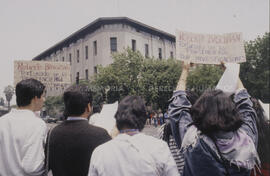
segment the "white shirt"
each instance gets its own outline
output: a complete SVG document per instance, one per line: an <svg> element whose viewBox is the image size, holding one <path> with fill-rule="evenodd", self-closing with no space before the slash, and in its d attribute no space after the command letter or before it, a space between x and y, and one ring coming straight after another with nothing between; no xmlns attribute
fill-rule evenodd
<svg viewBox="0 0 270 176"><path fill-rule="evenodd" d="M140 133L132 136L125 134L120 134L112 140L104 144L97 147L92 154L89 170L88 176L179 176L176 164L169 150L168 146L165 142L150 136Z"/></svg>
<svg viewBox="0 0 270 176"><path fill-rule="evenodd" d="M45 122L41 119L36 116L32 111L28 110L22 110L12 109L11 112L1 117L0 118L0 176L37 176L41 175L44 171L44 145L46 137L47 132L47 128Z"/></svg>

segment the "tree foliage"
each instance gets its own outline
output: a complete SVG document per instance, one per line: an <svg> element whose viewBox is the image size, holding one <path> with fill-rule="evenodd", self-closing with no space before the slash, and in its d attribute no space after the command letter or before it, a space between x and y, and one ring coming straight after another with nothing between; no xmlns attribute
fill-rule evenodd
<svg viewBox="0 0 270 176"><path fill-rule="evenodd" d="M111 103L120 100L124 97L128 95L141 95L146 101L147 105L153 105L155 109L160 109L164 111L168 104L168 100L171 96L178 79L180 75L181 69L180 62L172 59L166 60L161 60L145 58L138 52L134 52L130 49L126 49L123 53L117 53L113 55L114 62L110 65L106 67L99 67L99 72L91 83L92 87L97 87L104 96L105 93L105 98L106 102Z"/></svg>
<svg viewBox="0 0 270 176"><path fill-rule="evenodd" d="M4 98L2 96L0 99L0 106L4 106Z"/></svg>
<svg viewBox="0 0 270 176"><path fill-rule="evenodd" d="M45 103L44 101L44 106L46 109L47 115L49 115L51 117L57 117L61 115L62 115L62 114L64 110L64 106L63 97L61 96L50 96L52 97L47 97Z"/></svg>
<svg viewBox="0 0 270 176"><path fill-rule="evenodd" d="M240 75L241 80L242 80L244 85L252 96L258 99L261 99L263 102L268 103L270 102L270 89L269 84L270 72L269 68L270 64L270 50L269 43L270 33L266 33L263 37L259 37L256 39L245 43L245 49L247 62L241 64Z"/></svg>
<svg viewBox="0 0 270 176"><path fill-rule="evenodd" d="M197 67L190 71L189 75L187 79L187 89L190 90L194 91L199 95L200 95L206 90L210 90L215 88L217 84L223 73L223 71L221 67L214 65L198 65Z"/></svg>
<svg viewBox="0 0 270 176"><path fill-rule="evenodd" d="M12 98L12 97L14 94L14 89L11 85L7 85L9 86L5 87L4 92L6 99L8 103L8 107L10 110L10 102Z"/></svg>
<svg viewBox="0 0 270 176"><path fill-rule="evenodd" d="M105 68L101 66L98 68L99 72L96 76L94 83L95 87L96 86L103 91L106 95L106 102L110 103L114 102L128 95L133 95L138 94L139 90L139 80L142 68L143 56L138 52L134 52L128 48L125 52L121 53L114 54L113 57L114 62Z"/></svg>
<svg viewBox="0 0 270 176"><path fill-rule="evenodd" d="M174 91L181 73L181 65L180 61L175 60L171 59L166 60L150 59L146 59L143 64L142 69L140 83L140 89L141 89L140 93L144 98L145 99L147 104L150 105L154 106L154 109L160 109L164 112L167 108L169 101L167 101L171 98L173 91Z"/></svg>

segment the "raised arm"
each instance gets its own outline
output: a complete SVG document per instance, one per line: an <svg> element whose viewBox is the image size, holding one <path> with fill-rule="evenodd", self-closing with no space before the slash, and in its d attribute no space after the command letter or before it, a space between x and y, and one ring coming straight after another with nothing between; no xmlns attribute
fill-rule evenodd
<svg viewBox="0 0 270 176"><path fill-rule="evenodd" d="M176 89L173 94L172 98L170 99L170 103L168 109L168 114L170 121L172 133L178 147L180 148L181 146L181 142L187 127L192 121L192 119L189 112L191 107L191 104L187 97L185 90L186 90L186 81L188 74L188 72L190 65L189 63L184 63L183 66L182 73L178 82Z"/></svg>
<svg viewBox="0 0 270 176"><path fill-rule="evenodd" d="M176 91L180 90L185 91L186 89L186 81L188 74L189 69L190 67L190 63L188 62L183 62L183 66L181 75L176 88Z"/></svg>
<svg viewBox="0 0 270 176"><path fill-rule="evenodd" d="M234 97L234 101L236 105L238 111L242 117L244 122L242 126L241 127L252 139L256 146L257 146L258 140L258 133L256 125L256 120L257 116L255 111L253 108L253 104L251 100L250 101L250 96L247 91L244 87L240 79L238 81L238 88L236 92Z"/></svg>

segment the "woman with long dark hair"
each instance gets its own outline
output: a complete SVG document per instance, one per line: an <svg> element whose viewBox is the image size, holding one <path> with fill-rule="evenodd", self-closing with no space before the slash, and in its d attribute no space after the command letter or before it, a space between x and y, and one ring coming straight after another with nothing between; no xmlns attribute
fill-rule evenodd
<svg viewBox="0 0 270 176"><path fill-rule="evenodd" d="M257 116L256 120L256 124L258 131L258 145L257 149L262 165L261 163L261 168L256 170L256 175L261 176L270 176L270 142L269 138L270 134L270 125L268 121L267 120L264 110L257 99L253 98L251 98L251 100L253 104L253 108L255 109ZM252 175L253 176L254 176L253 172Z"/></svg>
<svg viewBox="0 0 270 176"><path fill-rule="evenodd" d="M189 66L186 64L184 68L187 70L184 76L181 75L177 88L173 96L172 101L169 106L169 117L174 118L179 117L179 130L181 146L181 153L184 155L185 161L183 176L222 176L226 175L249 176L252 169L253 169L260 163L256 148L258 142L256 122L256 113L254 110L248 93L240 81L233 100L221 90L211 90L204 93L196 102L192 107L191 104L187 97L185 89Z"/></svg>

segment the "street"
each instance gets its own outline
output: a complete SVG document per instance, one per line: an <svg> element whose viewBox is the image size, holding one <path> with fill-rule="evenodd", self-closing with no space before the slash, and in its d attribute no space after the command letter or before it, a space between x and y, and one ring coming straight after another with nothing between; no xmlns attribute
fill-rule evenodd
<svg viewBox="0 0 270 176"><path fill-rule="evenodd" d="M145 127L142 132L146 134L154 137L158 137L158 132L159 126L157 127L152 126L154 125L145 125ZM47 123L48 128L52 128L50 127L57 125L57 123Z"/></svg>

